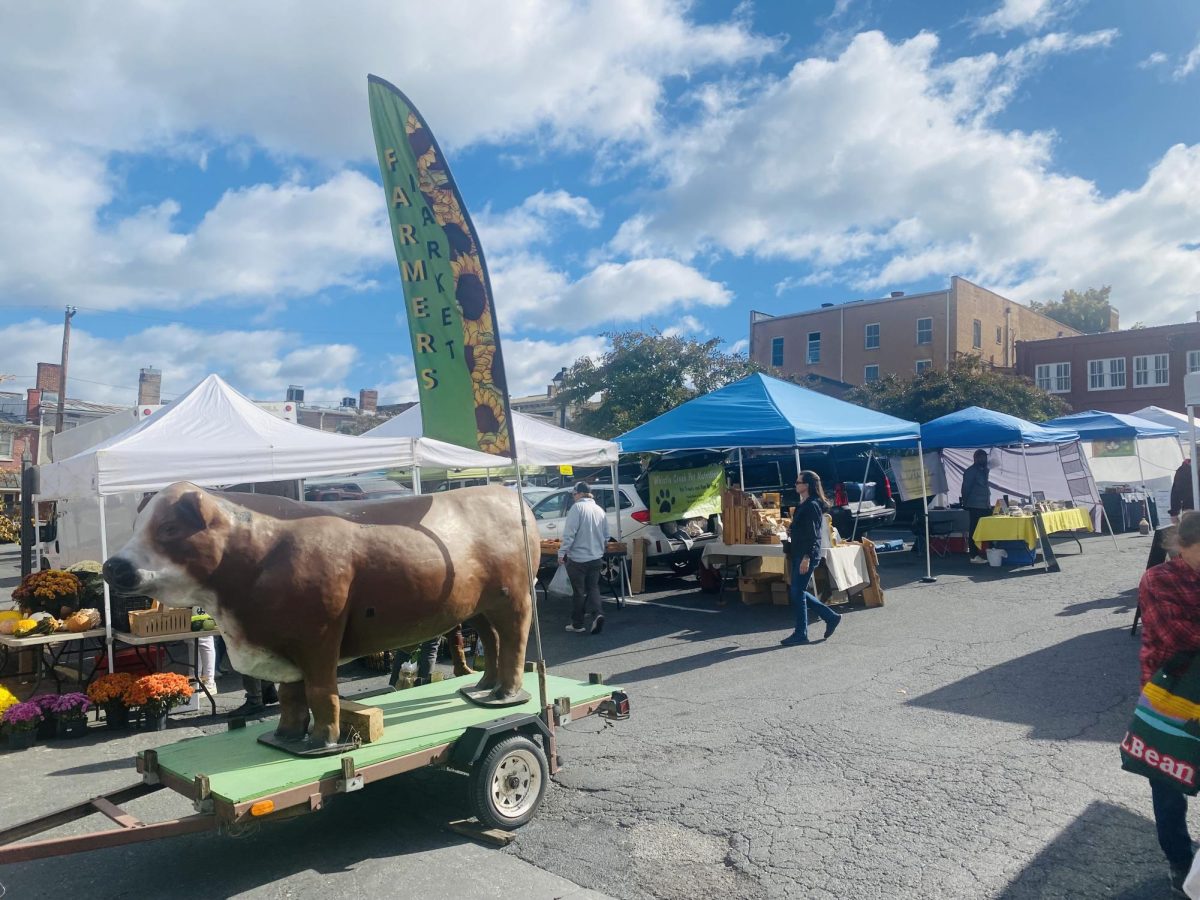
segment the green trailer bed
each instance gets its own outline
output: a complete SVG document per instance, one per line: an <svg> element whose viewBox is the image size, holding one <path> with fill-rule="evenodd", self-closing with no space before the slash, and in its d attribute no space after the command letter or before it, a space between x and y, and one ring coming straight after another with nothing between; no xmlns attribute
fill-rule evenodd
<svg viewBox="0 0 1200 900"><path fill-rule="evenodd" d="M337 756L310 758L296 757L257 741L259 735L275 730L275 720L259 722L246 728L195 737L156 750L158 776L191 784L200 776L207 776L209 793L215 800L236 806L297 787L341 776L343 758L352 758L357 770L407 757L452 743L471 726L478 726L503 716L521 713L537 716L539 701L534 695L525 704L500 710L475 705L458 693L459 688L478 681L476 674L355 700L383 710L385 730L383 739ZM572 706L607 699L614 688L547 675L548 698L570 697Z"/></svg>

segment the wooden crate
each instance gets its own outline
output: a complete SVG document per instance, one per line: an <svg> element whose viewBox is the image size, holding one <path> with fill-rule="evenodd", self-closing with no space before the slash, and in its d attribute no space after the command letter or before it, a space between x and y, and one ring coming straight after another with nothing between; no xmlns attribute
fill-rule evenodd
<svg viewBox="0 0 1200 900"><path fill-rule="evenodd" d="M156 604L156 608L146 610L131 610L129 614L130 630L133 635L143 637L177 634L190 631L192 610L186 607L180 608L167 608Z"/></svg>
<svg viewBox="0 0 1200 900"><path fill-rule="evenodd" d="M740 595L742 603L746 605L763 605L772 603L772 593L769 591L742 591Z"/></svg>

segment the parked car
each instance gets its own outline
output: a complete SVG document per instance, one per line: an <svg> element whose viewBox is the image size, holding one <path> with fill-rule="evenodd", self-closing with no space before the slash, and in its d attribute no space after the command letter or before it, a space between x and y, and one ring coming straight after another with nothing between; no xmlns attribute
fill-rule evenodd
<svg viewBox="0 0 1200 900"><path fill-rule="evenodd" d="M849 446L800 452L801 467L817 472L831 506L830 513L834 526L843 538L865 534L875 528L891 525L896 519L896 502L891 481L885 468L887 461L871 453L868 464L868 452L860 447ZM796 478L795 453L744 454L741 469L745 477L745 489L754 493L779 492L784 507L792 507L799 501L794 486ZM726 470L729 484L739 483L739 467L736 454L731 454Z"/></svg>
<svg viewBox="0 0 1200 900"><path fill-rule="evenodd" d="M328 502L332 501L392 499L412 495L412 490L382 475L365 475L333 480L308 480L305 484L305 500L312 502Z"/></svg>
<svg viewBox="0 0 1200 900"><path fill-rule="evenodd" d="M650 511L637 485L621 484L618 489L620 508L621 540L627 542L637 537L648 540L647 566L668 567L678 574L688 574L696 568L705 543L719 536L719 516L710 517L713 521L671 522L654 525L650 523ZM547 495L537 502L533 509L540 537L544 539L561 538L566 516L573 502L573 488L561 488ZM617 514L612 484L597 484L592 486L593 498L608 514L610 535L617 538Z"/></svg>

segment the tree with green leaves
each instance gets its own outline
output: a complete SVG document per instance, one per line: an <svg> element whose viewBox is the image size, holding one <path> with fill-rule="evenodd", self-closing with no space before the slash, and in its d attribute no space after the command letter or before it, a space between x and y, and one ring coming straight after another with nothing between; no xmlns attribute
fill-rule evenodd
<svg viewBox="0 0 1200 900"><path fill-rule="evenodd" d="M907 420L922 423L973 406L977 406L1037 422L1044 421L1069 412L1070 408L1059 398L1043 390L1028 378L1007 375L992 368L972 354L953 361L949 369L930 369L914 377L904 378L892 374L854 388L845 398L851 402Z"/></svg>
<svg viewBox="0 0 1200 900"><path fill-rule="evenodd" d="M1043 302L1034 301L1029 304L1030 308L1078 331L1091 334L1110 331L1112 307L1110 301L1111 286L1106 285L1099 289L1089 288L1081 293L1074 290L1064 290L1061 300L1054 300Z"/></svg>
<svg viewBox="0 0 1200 900"><path fill-rule="evenodd" d="M646 422L695 397L712 391L759 370L743 353L728 353L721 350L722 339L701 340L633 330L606 334L612 348L596 361L587 356L577 360L567 371L559 397L563 403L578 411L572 425L582 432L598 437L611 438ZM591 402L598 395L598 406Z"/></svg>

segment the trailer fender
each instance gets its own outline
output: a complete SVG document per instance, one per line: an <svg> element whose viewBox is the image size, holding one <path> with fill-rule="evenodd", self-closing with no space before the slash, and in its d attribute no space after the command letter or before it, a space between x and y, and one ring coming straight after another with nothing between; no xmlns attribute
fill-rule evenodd
<svg viewBox="0 0 1200 900"><path fill-rule="evenodd" d="M532 737L541 736L544 747L549 747L551 735L549 729L539 716L528 713L518 713L467 728L451 749L449 765L457 769L467 770L483 756L487 747L495 737L518 733Z"/></svg>

